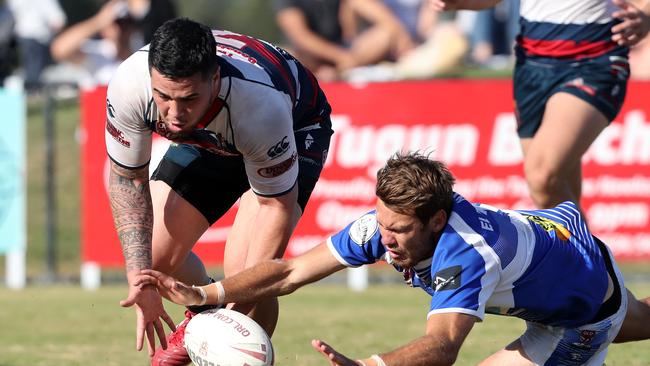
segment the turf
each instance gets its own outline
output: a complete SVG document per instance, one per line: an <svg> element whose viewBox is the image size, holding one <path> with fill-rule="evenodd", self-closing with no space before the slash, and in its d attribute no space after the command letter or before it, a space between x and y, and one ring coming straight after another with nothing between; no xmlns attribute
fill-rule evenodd
<svg viewBox="0 0 650 366"><path fill-rule="evenodd" d="M127 293L124 285L108 285L97 291L85 291L76 286L57 286L44 287L34 286L22 291L0 290L1 308L0 319L3 329L0 333L0 366L4 366L147 365L147 354L135 351L135 316L133 310L120 308L117 302ZM374 285L366 292L351 292L341 285L314 284L281 299L281 320L273 340L277 355L276 365L327 365L326 361L311 349L309 342L314 338L322 338L352 357L362 357L373 353L387 351L423 334L428 298L422 291L410 289L402 285ZM465 343L457 365L472 365L517 337L523 329L523 322L512 318L488 316L486 321L476 326ZM611 346L606 365L647 365L650 358L650 341ZM650 294L650 284L632 284L631 288L638 294ZM179 320L182 313L181 307L166 305L173 318Z"/></svg>

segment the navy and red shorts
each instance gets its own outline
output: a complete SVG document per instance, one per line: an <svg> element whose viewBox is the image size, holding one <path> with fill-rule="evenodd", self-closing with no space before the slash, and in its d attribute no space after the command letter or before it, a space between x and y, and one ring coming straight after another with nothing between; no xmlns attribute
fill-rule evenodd
<svg viewBox="0 0 650 366"><path fill-rule="evenodd" d="M580 60L561 60L549 58L533 58L522 56L519 51L513 79L518 125L517 131L520 138L528 138L534 136L542 122L546 104L550 97L559 92L570 93L592 105L598 110L611 122L619 112L624 102L629 74L629 65L626 56L605 55L595 58Z"/></svg>

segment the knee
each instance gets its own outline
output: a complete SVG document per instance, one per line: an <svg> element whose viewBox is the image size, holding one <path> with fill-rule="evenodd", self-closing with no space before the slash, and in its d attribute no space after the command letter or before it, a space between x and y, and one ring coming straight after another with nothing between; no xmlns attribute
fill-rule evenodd
<svg viewBox="0 0 650 366"><path fill-rule="evenodd" d="M561 180L559 172L543 162L541 159L529 159L527 158L524 163L524 173L532 196L538 204L545 203L546 198L551 196L553 192L560 190Z"/></svg>
<svg viewBox="0 0 650 366"><path fill-rule="evenodd" d="M182 265L184 261L185 257L171 250L165 250L161 248L157 248L154 246L152 250L152 268L158 271L169 274L176 272Z"/></svg>

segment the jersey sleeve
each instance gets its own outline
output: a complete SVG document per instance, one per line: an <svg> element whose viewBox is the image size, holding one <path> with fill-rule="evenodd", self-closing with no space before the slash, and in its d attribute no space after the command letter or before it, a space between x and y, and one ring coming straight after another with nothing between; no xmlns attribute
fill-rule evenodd
<svg viewBox="0 0 650 366"><path fill-rule="evenodd" d="M246 171L252 190L258 195L270 197L282 195L291 190L296 182L298 175L298 154L293 130L292 107L290 100L279 93L259 93L256 99L249 99L247 110L239 115L247 116L235 127L235 144L243 156Z"/></svg>
<svg viewBox="0 0 650 366"><path fill-rule="evenodd" d="M385 247L381 243L381 237L378 229L378 225L374 211L371 211L347 226L347 227L331 237L327 239L327 244L331 252L339 261L342 264L349 267L357 267L366 264L374 263L383 257L386 251Z"/></svg>
<svg viewBox="0 0 650 366"><path fill-rule="evenodd" d="M147 110L153 102L148 96L147 89L149 85L146 52L138 51L120 65L110 82L107 90L105 138L108 156L116 163L126 168L138 168L148 164L151 152L152 131L146 126L145 119Z"/></svg>
<svg viewBox="0 0 650 366"><path fill-rule="evenodd" d="M431 267L432 287L434 291L431 301L428 316L439 313L463 313L475 316L482 320L485 315L486 304L500 280L500 265L496 255L481 236L471 230L458 215L452 214L448 225L441 237L435 252Z"/></svg>

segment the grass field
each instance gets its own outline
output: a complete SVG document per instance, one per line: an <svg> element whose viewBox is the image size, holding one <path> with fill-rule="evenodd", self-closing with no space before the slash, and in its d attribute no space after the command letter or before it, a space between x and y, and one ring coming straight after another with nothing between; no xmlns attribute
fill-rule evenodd
<svg viewBox="0 0 650 366"><path fill-rule="evenodd" d="M146 352L135 352L135 318L133 310L119 308L118 301L127 294L125 284L104 286L97 292L82 291L77 284L79 269L79 149L76 137L79 120L78 106L75 101L58 102L56 114L56 181L58 222L56 234L57 250L57 273L60 279L72 280L73 285L32 286L46 273L45 198L45 165L44 122L41 104L30 104L28 111L28 239L27 265L30 286L26 290L16 292L0 287L0 366L148 365ZM318 283L282 299L281 320L273 340L277 351L277 365L326 365L319 355L312 351L309 342L313 337L323 338L355 358L389 350L423 333L428 298L423 292L396 285L375 285L364 293L352 293L341 286ZM523 329L523 322L508 318L489 316L486 322L477 325L464 346L458 365L472 365L517 337ZM607 365L650 365L650 341L641 343L612 346ZM622 266L625 274L650 273L650 264L640 263ZM630 283L636 294L650 295L650 283ZM178 321L182 313L181 308L168 306L171 315ZM0 275L4 275L4 260L0 260ZM122 276L120 271L110 275Z"/></svg>
<svg viewBox="0 0 650 366"><path fill-rule="evenodd" d="M0 316L0 366L61 366L92 365L113 366L148 365L146 352L135 352L135 316L133 310L120 308L118 302L126 293L125 286L106 286L95 292L83 291L77 286L31 287L24 291L0 290L1 307ZM311 339L320 337L354 358L389 350L422 334L424 328L428 297L423 291L408 288L402 285L377 285L364 292L356 293L338 285L314 284L281 299L281 320L273 340L277 356L276 365L298 366L328 365L309 345ZM517 337L523 331L523 322L513 318L488 316L485 321L476 326L465 343L457 365L474 365L485 356L499 349ZM611 346L606 365L637 366L650 365L650 341ZM182 312L181 307L166 305L174 320L179 320ZM631 284L634 292L650 294L650 285Z"/></svg>

